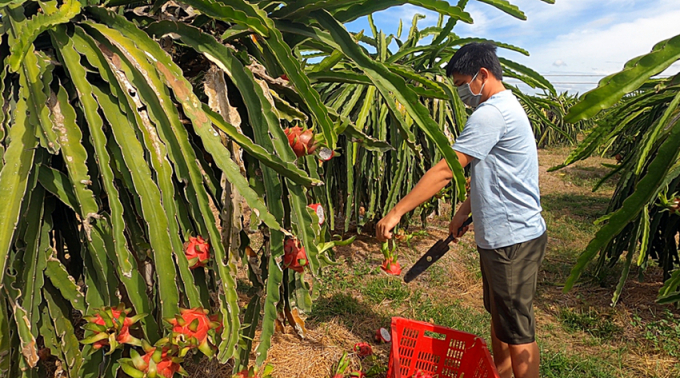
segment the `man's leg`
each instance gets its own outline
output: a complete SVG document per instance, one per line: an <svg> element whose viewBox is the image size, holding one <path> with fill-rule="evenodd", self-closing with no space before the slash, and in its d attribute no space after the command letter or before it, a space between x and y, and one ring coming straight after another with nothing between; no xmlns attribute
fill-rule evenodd
<svg viewBox="0 0 680 378"><path fill-rule="evenodd" d="M535 341L531 343L516 345L508 345L509 353L511 355L512 365L512 370L514 373L515 378L539 378L539 364L540 356L539 349ZM502 374L501 377L505 377Z"/></svg>
<svg viewBox="0 0 680 378"><path fill-rule="evenodd" d="M495 366L501 378L512 378L513 369L510 351L507 343L505 343L498 339L495 333L494 327L492 322L491 327L492 348Z"/></svg>

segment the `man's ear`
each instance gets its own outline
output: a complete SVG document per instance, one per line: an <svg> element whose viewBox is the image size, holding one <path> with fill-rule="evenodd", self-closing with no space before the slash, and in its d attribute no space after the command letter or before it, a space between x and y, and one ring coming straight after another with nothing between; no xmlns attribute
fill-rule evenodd
<svg viewBox="0 0 680 378"><path fill-rule="evenodd" d="M486 81L492 76L489 70L483 67L481 68L480 69L480 78L484 81Z"/></svg>

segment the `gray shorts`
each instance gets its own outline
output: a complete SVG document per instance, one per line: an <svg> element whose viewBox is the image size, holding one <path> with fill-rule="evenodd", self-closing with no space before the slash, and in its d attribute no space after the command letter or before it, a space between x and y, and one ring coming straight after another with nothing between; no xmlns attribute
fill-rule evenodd
<svg viewBox="0 0 680 378"><path fill-rule="evenodd" d="M491 315L496 336L500 341L513 345L525 344L535 341L535 321L532 303L536 288L538 271L545 254L547 242L547 232L537 238L526 242L496 249L488 249L478 248L483 282L484 304L486 309Z"/></svg>

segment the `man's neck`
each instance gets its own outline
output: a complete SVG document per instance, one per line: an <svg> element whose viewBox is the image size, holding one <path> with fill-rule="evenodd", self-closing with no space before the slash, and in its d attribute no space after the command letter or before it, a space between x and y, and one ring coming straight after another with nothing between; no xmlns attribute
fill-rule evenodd
<svg viewBox="0 0 680 378"><path fill-rule="evenodd" d="M496 94L497 94L506 90L506 89L501 81L497 80L490 82L484 88L486 93L484 93L482 97L481 102L484 102Z"/></svg>

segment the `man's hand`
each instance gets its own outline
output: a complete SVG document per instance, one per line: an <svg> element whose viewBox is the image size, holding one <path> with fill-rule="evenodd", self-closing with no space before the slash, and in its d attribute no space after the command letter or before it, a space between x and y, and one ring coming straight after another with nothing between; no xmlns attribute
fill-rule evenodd
<svg viewBox="0 0 680 378"><path fill-rule="evenodd" d="M471 207L470 198L468 197L459 207L449 225L449 231L454 237L454 242L457 242L459 238L463 236L468 230L469 226L463 227L459 233L459 230L463 224L469 216L471 212Z"/></svg>
<svg viewBox="0 0 680 378"><path fill-rule="evenodd" d="M399 222L402 217L398 215L393 211L390 212L376 224L376 237L380 242L384 242L389 239L391 239L393 235L392 230Z"/></svg>
<svg viewBox="0 0 680 378"><path fill-rule="evenodd" d="M459 237L460 238L469 230L470 226L466 226L461 229L462 224L464 223L467 218L460 216L460 213L457 213L452 220L449 225L449 231L454 237L454 242L458 242ZM459 231L460 228L460 233Z"/></svg>

